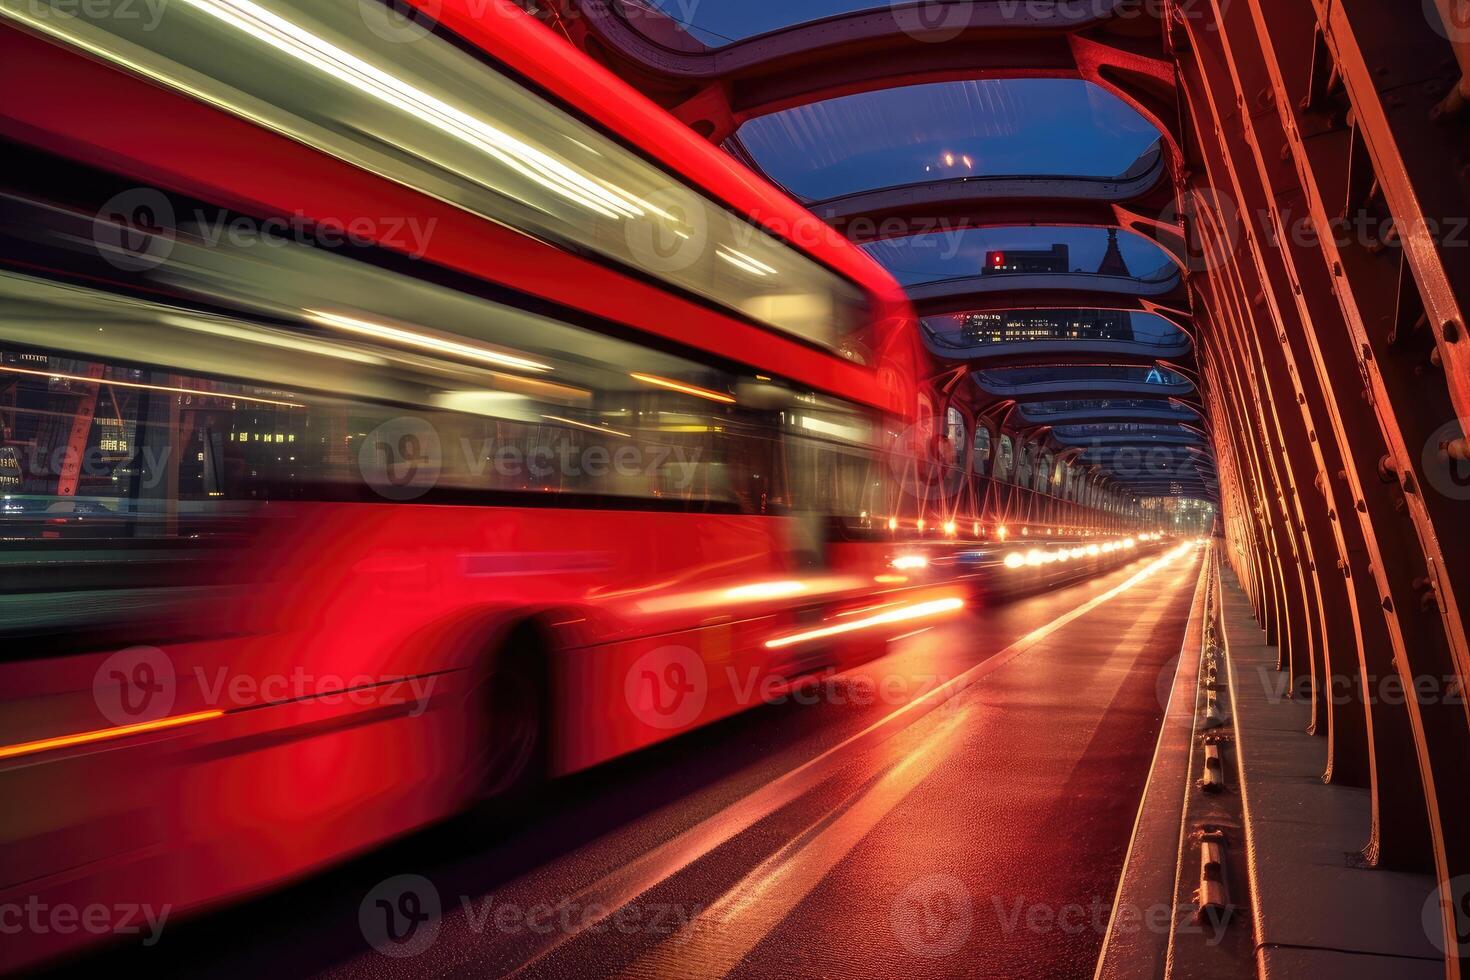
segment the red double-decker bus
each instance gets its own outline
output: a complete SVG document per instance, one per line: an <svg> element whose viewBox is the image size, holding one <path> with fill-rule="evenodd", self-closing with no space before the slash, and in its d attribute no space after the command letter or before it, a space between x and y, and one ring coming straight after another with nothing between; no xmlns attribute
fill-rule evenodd
<svg viewBox="0 0 1470 980"><path fill-rule="evenodd" d="M127 908L186 909L263 888L540 777L580 769L735 712L792 682L876 655L888 637L963 605L953 590L892 566L903 463L888 452L914 405L912 313L889 275L794 203L684 128L509 3L444 3L436 21L402 19L369 5L190 0L154 20L34 4L0 9L0 133L7 166L0 189L0 625L0 792L15 805L0 815L0 908L102 908L90 930L26 930L5 940L6 966L28 963L122 928Z"/></svg>

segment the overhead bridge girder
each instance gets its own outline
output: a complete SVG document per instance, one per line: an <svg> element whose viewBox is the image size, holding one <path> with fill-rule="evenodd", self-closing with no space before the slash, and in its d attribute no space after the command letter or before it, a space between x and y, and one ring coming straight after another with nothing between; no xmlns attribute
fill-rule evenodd
<svg viewBox="0 0 1470 980"><path fill-rule="evenodd" d="M1116 398L1134 400L1176 400L1189 404L1195 396L1193 385L1185 383L1107 380L1086 380L1064 379L1058 381L1015 384L995 384L976 376L975 382L981 391L993 397L1024 405L1029 402L1084 400Z"/></svg>
<svg viewBox="0 0 1470 980"><path fill-rule="evenodd" d="M1207 426L1207 419L1190 409L1184 412L1162 408L1154 409L1136 408L1124 409L1120 408L1092 409L1073 412L1050 412L1040 415L1028 413L1026 405L1022 405L1018 414L1026 424L1056 426L1097 423L1147 424L1160 423L1165 424L1174 423L1192 426Z"/></svg>
<svg viewBox="0 0 1470 980"><path fill-rule="evenodd" d="M1168 141L1171 163L1179 159L1178 120L1173 67L1164 54L1161 30L1149 6L1123 0L1060 0L1054 3L997 4L991 0L958 0L941 6L923 2L896 4L801 24L713 49L706 48L648 5L639 5L634 27L619 0L542 0L552 22L576 44L631 81L712 142L723 142L746 120L785 109L857 93L930 82L1023 77L1082 78L1118 96L1158 128Z"/></svg>
<svg viewBox="0 0 1470 980"><path fill-rule="evenodd" d="M810 203L812 211L859 245L923 234L952 234L974 228L1038 226L1115 228L1134 233L1153 243L1181 269L1189 264L1183 219L1177 207L1177 197L1162 148L1156 145L1126 174L1113 178L1043 177L979 177L955 178L862 192Z"/></svg>
<svg viewBox="0 0 1470 980"><path fill-rule="evenodd" d="M1057 309L1080 308L1148 313L1169 321L1186 335L1194 336L1186 280L1177 273L1158 280L1143 280L1084 273L1061 273L1031 274L1019 273L960 277L910 286L907 291L920 316L967 312L1000 312L1023 309Z"/></svg>
<svg viewBox="0 0 1470 980"><path fill-rule="evenodd" d="M1176 343L1166 345L1139 341L1078 339L950 343L926 330L922 332L925 346L936 357L968 364L978 368L1023 365L1107 365L1162 366L1193 371L1192 344L1186 335L1181 334Z"/></svg>

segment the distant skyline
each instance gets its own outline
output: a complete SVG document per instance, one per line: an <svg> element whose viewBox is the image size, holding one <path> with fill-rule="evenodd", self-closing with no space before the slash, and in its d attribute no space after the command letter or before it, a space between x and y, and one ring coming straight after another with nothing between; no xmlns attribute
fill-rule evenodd
<svg viewBox="0 0 1470 980"><path fill-rule="evenodd" d="M944 279L980 274L987 252L1011 249L1037 250L1062 242L1068 246L1072 268L1091 272L1096 270L1106 251L1108 240L1107 229L1063 227L977 228L953 232L943 232L867 244L864 249L906 286ZM1128 266L1135 276L1145 278L1172 267L1171 261L1157 245L1134 233L1123 230L1118 236L1119 247Z"/></svg>

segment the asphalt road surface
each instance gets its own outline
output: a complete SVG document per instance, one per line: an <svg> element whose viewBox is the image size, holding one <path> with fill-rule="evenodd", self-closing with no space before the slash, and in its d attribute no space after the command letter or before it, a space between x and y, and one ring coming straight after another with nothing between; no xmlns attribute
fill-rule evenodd
<svg viewBox="0 0 1470 980"><path fill-rule="evenodd" d="M515 812L475 813L426 830L287 889L167 928L154 947L111 950L68 968L92 975L131 969L155 976L284 978L303 977L647 978L774 977L1091 977L1163 714L1159 696L1179 650L1198 573L1196 552L1159 566L1149 557L1088 583L965 615L904 637L880 661L643 753L557 783Z"/></svg>

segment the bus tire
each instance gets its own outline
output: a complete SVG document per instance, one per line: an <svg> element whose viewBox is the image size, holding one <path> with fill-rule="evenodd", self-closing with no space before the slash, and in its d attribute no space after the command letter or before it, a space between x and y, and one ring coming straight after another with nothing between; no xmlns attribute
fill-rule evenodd
<svg viewBox="0 0 1470 980"><path fill-rule="evenodd" d="M513 626L491 652L476 687L475 700L482 721L479 750L470 787L477 800L520 801L545 780L548 767L548 737L550 714L549 646L544 635L534 622L524 621Z"/></svg>

